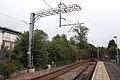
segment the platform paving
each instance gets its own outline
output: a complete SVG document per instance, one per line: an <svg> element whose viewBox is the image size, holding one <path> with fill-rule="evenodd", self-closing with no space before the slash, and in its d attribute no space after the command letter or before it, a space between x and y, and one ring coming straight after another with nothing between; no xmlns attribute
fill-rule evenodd
<svg viewBox="0 0 120 80"><path fill-rule="evenodd" d="M103 61L98 61L97 65L96 66L95 70L93 74L92 80L110 80L110 78L109 77L106 69Z"/></svg>

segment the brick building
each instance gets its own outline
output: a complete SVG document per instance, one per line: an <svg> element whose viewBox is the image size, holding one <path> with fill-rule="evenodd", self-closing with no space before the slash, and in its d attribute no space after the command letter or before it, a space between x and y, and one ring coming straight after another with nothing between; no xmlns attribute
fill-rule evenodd
<svg viewBox="0 0 120 80"><path fill-rule="evenodd" d="M5 27L1 27L0 25L0 50L3 44L4 47L8 47L6 48L10 49L14 48L14 43L17 36L21 34L21 32L16 31Z"/></svg>

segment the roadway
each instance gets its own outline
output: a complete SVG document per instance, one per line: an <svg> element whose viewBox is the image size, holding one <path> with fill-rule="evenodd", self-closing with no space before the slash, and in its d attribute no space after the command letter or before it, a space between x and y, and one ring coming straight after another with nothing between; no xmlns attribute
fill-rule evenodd
<svg viewBox="0 0 120 80"><path fill-rule="evenodd" d="M112 61L110 62L107 61L105 62L104 63L109 76L110 80L120 80L120 64L116 64L118 63Z"/></svg>

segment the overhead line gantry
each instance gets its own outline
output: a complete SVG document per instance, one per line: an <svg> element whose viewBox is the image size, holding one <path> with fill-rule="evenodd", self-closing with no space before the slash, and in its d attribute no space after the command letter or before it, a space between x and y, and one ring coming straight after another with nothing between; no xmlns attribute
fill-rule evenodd
<svg viewBox="0 0 120 80"><path fill-rule="evenodd" d="M43 17L55 15L59 14L60 16L60 28L61 26L61 14L64 13L72 12L76 11L80 11L81 9L81 7L77 4L65 5L65 4L60 2L60 4L58 4L58 7L45 10L34 12L36 13L31 13L30 16L30 21L29 26L30 24L29 29L29 40L28 53L27 51L28 57L28 68L32 69L34 67L33 64L33 55L31 51L33 45L32 40L33 42L34 32L34 23L39 19Z"/></svg>

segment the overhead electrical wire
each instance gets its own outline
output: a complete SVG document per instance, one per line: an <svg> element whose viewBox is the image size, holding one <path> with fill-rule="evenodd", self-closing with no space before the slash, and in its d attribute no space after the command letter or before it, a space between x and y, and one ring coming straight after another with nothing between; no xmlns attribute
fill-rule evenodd
<svg viewBox="0 0 120 80"><path fill-rule="evenodd" d="M72 23L75 23L71 21L64 18L61 19L65 20L65 22L69 24L68 21ZM75 18L78 23L79 21L76 16L72 13L73 17ZM69 33L70 31L74 26L74 25L68 30ZM65 2L63 0L61 1Z"/></svg>
<svg viewBox="0 0 120 80"><path fill-rule="evenodd" d="M76 20L78 23L79 21L73 13L72 14Z"/></svg>
<svg viewBox="0 0 120 80"><path fill-rule="evenodd" d="M79 21L76 16L72 13L73 17L77 20L77 23ZM64 0L60 0L63 2L64 2Z"/></svg>
<svg viewBox="0 0 120 80"><path fill-rule="evenodd" d="M51 8L53 8L44 0L43 0L45 4Z"/></svg>
<svg viewBox="0 0 120 80"><path fill-rule="evenodd" d="M51 8L53 8L44 0L43 0L45 4ZM61 19L65 20L68 24L67 20L68 21L72 23L75 23L64 18ZM76 15L72 14L77 21L79 20L74 16ZM61 1L64 2L63 0Z"/></svg>
<svg viewBox="0 0 120 80"><path fill-rule="evenodd" d="M66 23L71 24L68 22L75 23L71 21L64 18L60 18L64 20L65 20ZM44 0L43 1L44 3L52 9L52 7ZM78 23L78 19L74 16L76 15L72 14L77 21ZM64 2L63 0L61 1Z"/></svg>
<svg viewBox="0 0 120 80"><path fill-rule="evenodd" d="M1 13L0 14L1 15L14 19L18 20L28 25L28 22L22 20L14 17L12 17L8 15Z"/></svg>

